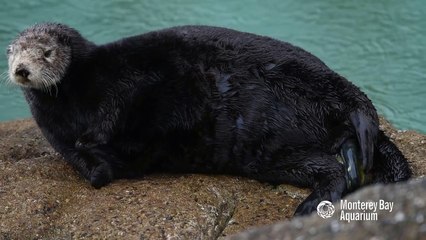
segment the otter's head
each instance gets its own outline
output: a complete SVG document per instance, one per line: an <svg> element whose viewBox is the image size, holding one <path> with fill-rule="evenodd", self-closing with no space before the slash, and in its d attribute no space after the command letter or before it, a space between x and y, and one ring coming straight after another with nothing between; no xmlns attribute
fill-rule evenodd
<svg viewBox="0 0 426 240"><path fill-rule="evenodd" d="M44 24L38 24L23 31L11 44L7 50L10 80L14 83L24 87L39 89L44 90L49 90L51 86L56 86L64 77L72 59L72 47L71 40L73 36L77 35L81 37L78 32L73 29L61 24L46 23Z"/></svg>

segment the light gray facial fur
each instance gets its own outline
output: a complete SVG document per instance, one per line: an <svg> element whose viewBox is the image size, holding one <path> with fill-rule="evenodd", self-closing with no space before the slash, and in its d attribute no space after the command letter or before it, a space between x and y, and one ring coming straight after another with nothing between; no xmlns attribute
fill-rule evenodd
<svg viewBox="0 0 426 240"><path fill-rule="evenodd" d="M67 69L71 61L71 47L59 43L57 37L47 33L48 32L33 32L29 31L24 34L19 36L9 47L7 51L8 56L9 72L10 81L23 87L34 88L42 90L51 93L52 87L57 89L57 85L64 76Z"/></svg>

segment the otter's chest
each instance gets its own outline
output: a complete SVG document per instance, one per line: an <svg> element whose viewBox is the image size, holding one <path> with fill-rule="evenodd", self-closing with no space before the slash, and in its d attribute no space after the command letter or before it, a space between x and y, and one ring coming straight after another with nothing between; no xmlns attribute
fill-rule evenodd
<svg viewBox="0 0 426 240"><path fill-rule="evenodd" d="M95 121L94 107L59 96L47 96L33 93L26 91L25 94L33 116L40 125L57 132L59 130L69 137L76 138L88 129L89 123Z"/></svg>

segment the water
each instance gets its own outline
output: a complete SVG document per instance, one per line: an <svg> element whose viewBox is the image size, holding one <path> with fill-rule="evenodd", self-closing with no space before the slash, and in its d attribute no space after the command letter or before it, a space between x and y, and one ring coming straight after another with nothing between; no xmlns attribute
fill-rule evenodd
<svg viewBox="0 0 426 240"><path fill-rule="evenodd" d="M148 31L176 25L193 24L200 24L222 26L269 36L287 41L304 48L322 59L333 69L353 82L367 93L380 113L384 115L397 127L403 129L413 129L426 133L426 7L423 0L402 1L398 0L366 0L352 1L330 0L317 1L275 0L261 1L251 0L239 1L219 0L209 1L171 0L167 1L143 0L123 0L119 1L107 0L92 1L52 0L37 1L17 0L12 1L0 0L0 48L5 50L7 45L21 30L37 22L54 21L65 23L77 28L85 37L97 43L102 43ZM30 113L19 88L0 84L0 121L29 117ZM7 71L6 56L0 57L0 72Z"/></svg>

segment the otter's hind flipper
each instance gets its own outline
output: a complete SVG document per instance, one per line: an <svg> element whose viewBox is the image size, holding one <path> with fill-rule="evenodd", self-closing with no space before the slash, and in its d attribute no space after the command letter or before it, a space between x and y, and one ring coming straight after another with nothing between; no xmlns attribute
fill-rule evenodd
<svg viewBox="0 0 426 240"><path fill-rule="evenodd" d="M376 161L374 165L372 173L373 175L373 182L390 183L404 181L410 178L412 174L412 172L407 161L407 160L393 142L385 135L383 131L379 131L376 151L375 156Z"/></svg>
<svg viewBox="0 0 426 240"><path fill-rule="evenodd" d="M360 111L355 111L350 114L350 119L355 129L358 141L360 145L363 162L363 167L366 172L368 172L372 169L373 165L374 152L377 135L379 130L378 127L378 123L370 117L366 115Z"/></svg>

